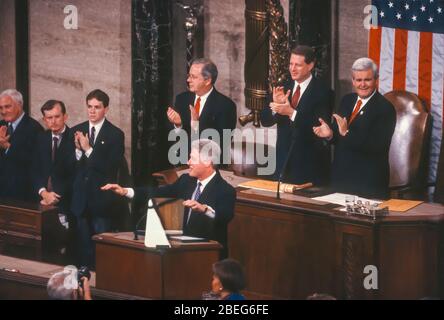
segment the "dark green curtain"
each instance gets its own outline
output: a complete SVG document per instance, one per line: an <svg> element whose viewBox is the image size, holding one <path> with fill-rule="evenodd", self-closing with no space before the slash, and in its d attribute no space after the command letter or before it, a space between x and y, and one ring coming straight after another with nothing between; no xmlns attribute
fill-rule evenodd
<svg viewBox="0 0 444 320"><path fill-rule="evenodd" d="M135 186L145 185L150 182L152 173L167 168L168 164L167 156L168 152L168 135L166 109L171 102L172 96L172 31L172 0L132 0L132 7L132 91L132 171L133 181Z"/></svg>

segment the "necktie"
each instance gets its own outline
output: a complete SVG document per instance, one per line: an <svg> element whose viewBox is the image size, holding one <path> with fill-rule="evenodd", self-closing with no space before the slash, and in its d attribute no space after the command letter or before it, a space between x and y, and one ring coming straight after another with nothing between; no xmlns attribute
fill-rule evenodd
<svg viewBox="0 0 444 320"><path fill-rule="evenodd" d="M55 136L53 138L52 153L51 157L53 163L54 161L55 163L56 153L58 146L59 138Z"/></svg>
<svg viewBox="0 0 444 320"><path fill-rule="evenodd" d="M94 125L91 129L90 137L89 138L89 142L91 147L94 147L95 137L95 128Z"/></svg>
<svg viewBox="0 0 444 320"><path fill-rule="evenodd" d="M199 182L198 181L196 189L194 193L193 200L198 201L201 195L201 190L202 184ZM187 224L189 223L192 212L192 210L190 207L187 220Z"/></svg>
<svg viewBox="0 0 444 320"><path fill-rule="evenodd" d="M7 136L11 137L13 133L13 130L12 123L8 123L7 130Z"/></svg>
<svg viewBox="0 0 444 320"><path fill-rule="evenodd" d="M201 105L200 106L201 99L199 96L194 107L196 112L199 118L200 113L200 109Z"/></svg>
<svg viewBox="0 0 444 320"><path fill-rule="evenodd" d="M297 108L299 102L300 96L300 85L298 85L295 91L295 92L292 97L291 104L292 108L295 109Z"/></svg>
<svg viewBox="0 0 444 320"><path fill-rule="evenodd" d="M362 100L360 99L359 98L354 109L353 110L353 111L348 122L348 125L350 125L357 115L360 110L361 106L362 106Z"/></svg>
<svg viewBox="0 0 444 320"><path fill-rule="evenodd" d="M59 138L55 136L53 137L52 150L51 157L53 164L55 161L56 153L58 146ZM52 192L53 190L52 179L51 174L48 178L47 187L48 188L46 188L48 192Z"/></svg>

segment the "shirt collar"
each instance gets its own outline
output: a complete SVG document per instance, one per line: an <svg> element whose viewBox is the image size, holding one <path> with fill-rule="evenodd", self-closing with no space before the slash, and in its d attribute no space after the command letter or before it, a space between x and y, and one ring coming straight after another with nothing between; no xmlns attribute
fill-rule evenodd
<svg viewBox="0 0 444 320"><path fill-rule="evenodd" d="M305 91L306 87L307 88L313 77L311 73L310 76L305 80L303 82L299 83L297 81L293 81L295 82L294 89L295 91L298 85L299 85L301 89L301 91Z"/></svg>
<svg viewBox="0 0 444 320"><path fill-rule="evenodd" d="M362 104L360 109L362 109L367 103L375 94L376 92L376 88L375 91L368 97L364 99L363 99L358 96L355 104L356 106L357 101L360 100L362 101Z"/></svg>
<svg viewBox="0 0 444 320"><path fill-rule="evenodd" d="M23 112L20 117L13 122L12 121L12 125L13 131L15 131L17 127L23 118L25 114L24 112Z"/></svg>
<svg viewBox="0 0 444 320"><path fill-rule="evenodd" d="M66 130L66 124L63 129L59 134L54 134L52 131L52 138L57 137L59 139L61 139L63 135Z"/></svg>
<svg viewBox="0 0 444 320"><path fill-rule="evenodd" d="M200 182L202 184L201 191L203 191L207 184L213 179L217 172L215 170L212 175L211 175L205 179L201 181L202 180L198 180L198 182Z"/></svg>
<svg viewBox="0 0 444 320"><path fill-rule="evenodd" d="M90 121L89 124L89 133L94 125L95 131L96 138L103 125L105 121L105 118L103 119L99 122L95 124L92 124Z"/></svg>

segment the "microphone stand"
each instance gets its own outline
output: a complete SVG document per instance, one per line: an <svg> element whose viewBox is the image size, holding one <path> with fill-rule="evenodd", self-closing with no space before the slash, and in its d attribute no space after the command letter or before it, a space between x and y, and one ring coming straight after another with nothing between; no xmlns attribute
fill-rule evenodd
<svg viewBox="0 0 444 320"><path fill-rule="evenodd" d="M283 165L278 180L277 190L276 197L277 200L281 200L280 193L280 187L281 181L282 181L290 158L295 145L297 134L295 129L293 126L292 141L289 150Z"/></svg>

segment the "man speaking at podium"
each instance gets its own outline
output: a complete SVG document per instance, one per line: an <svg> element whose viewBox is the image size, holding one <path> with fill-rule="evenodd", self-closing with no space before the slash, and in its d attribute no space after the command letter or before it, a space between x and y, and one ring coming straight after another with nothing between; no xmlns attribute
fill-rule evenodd
<svg viewBox="0 0 444 320"><path fill-rule="evenodd" d="M124 188L116 184L107 184L101 188L105 191L110 190L121 196L125 196L131 199L149 198L158 197L183 199L184 210L183 233L185 235L205 238L217 241L224 247L221 253L221 259L227 257L227 225L233 217L236 194L234 188L223 179L217 169L217 165L220 159L221 150L217 143L211 140L203 139L192 142L190 158L188 164L190 169L189 174L184 174L173 184L158 187Z"/></svg>

